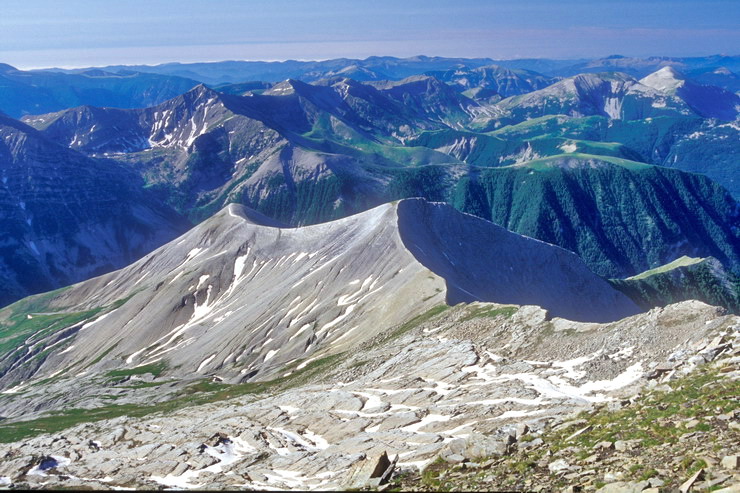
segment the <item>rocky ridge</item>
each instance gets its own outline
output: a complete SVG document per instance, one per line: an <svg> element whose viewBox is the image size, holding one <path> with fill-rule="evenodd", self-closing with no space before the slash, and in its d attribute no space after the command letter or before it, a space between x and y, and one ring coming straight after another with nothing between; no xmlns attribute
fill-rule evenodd
<svg viewBox="0 0 740 493"><path fill-rule="evenodd" d="M590 271L576 255L543 242L513 234L489 222L457 211L447 205L409 199L333 222L301 228L278 228L272 220L234 204L199 226L128 267L65 289L19 302L0 312L0 327L4 345L0 347L0 387L9 394L0 404L0 412L7 417L66 407L105 386L106 376L140 374L139 368L160 368L156 373L181 382L206 376L230 383L256 382L272 379L319 358L331 356L355 346L412 317L436 307L479 300L544 306L552 315L587 321L611 321L639 312L637 305ZM582 292L589 292L590 302L586 307L579 301ZM73 397L63 392L73 383L78 390Z"/></svg>

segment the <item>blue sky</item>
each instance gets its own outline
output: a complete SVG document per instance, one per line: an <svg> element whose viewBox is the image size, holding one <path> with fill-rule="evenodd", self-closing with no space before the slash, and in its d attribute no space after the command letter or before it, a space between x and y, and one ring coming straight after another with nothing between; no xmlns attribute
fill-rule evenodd
<svg viewBox="0 0 740 493"><path fill-rule="evenodd" d="M740 54L740 0L374 0L370 2L355 0L64 0L3 0L0 21L0 61L22 68L94 66L120 64L208 61L231 59L256 60L363 58L373 55L411 56L415 55L508 58L535 57L564 58L595 57L616 54L631 56L695 56L711 54Z"/></svg>

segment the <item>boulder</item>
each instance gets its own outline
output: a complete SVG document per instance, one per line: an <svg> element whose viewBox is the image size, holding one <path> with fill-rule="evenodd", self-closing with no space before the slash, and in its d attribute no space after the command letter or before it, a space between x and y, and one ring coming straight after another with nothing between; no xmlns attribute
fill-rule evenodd
<svg viewBox="0 0 740 493"><path fill-rule="evenodd" d="M445 461L449 463L456 464L465 462L466 458L463 456L459 454L451 454L443 457Z"/></svg>
<svg viewBox="0 0 740 493"><path fill-rule="evenodd" d="M359 489L369 487L377 487L382 484L384 484L389 480L397 462L398 456L392 461L388 458L387 452L383 451L381 454L368 457L354 464L350 470L345 486L349 489Z"/></svg>
<svg viewBox="0 0 740 493"><path fill-rule="evenodd" d="M551 473L556 474L569 470L571 466L563 459L558 459L548 464L547 468Z"/></svg>
<svg viewBox="0 0 740 493"><path fill-rule="evenodd" d="M721 465L724 469L729 470L735 470L740 469L740 455L730 455L722 458Z"/></svg>

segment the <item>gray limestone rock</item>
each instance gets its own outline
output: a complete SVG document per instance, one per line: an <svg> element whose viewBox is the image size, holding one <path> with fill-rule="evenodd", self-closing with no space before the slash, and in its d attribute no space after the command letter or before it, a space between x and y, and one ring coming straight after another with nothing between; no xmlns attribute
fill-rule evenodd
<svg viewBox="0 0 740 493"><path fill-rule="evenodd" d="M388 457L387 453L384 451L381 453L373 456L369 456L355 464L350 470L346 484L346 488L360 488L378 486L383 478L387 478L386 472L392 469L395 464Z"/></svg>
<svg viewBox="0 0 740 493"><path fill-rule="evenodd" d="M597 490L599 493L639 493L645 490L649 485L648 481L636 482L628 482L616 481L608 484Z"/></svg>

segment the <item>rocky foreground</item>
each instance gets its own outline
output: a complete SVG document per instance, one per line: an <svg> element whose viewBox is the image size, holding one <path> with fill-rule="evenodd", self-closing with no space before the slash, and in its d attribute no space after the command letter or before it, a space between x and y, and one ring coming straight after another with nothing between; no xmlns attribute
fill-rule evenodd
<svg viewBox="0 0 740 493"><path fill-rule="evenodd" d="M548 490L566 488L612 491L640 491L650 488L702 490L737 487L739 342L740 318L692 300L608 324L578 323L550 317L542 308L475 303L447 308L442 305L352 351L299 365L275 381L236 385L203 382L170 404L111 406L102 409L66 411L54 418L54 427L66 422L69 427L49 434L45 419L0 424L0 464L0 484L24 488L373 489L409 489ZM114 385L142 383L139 375ZM157 384L154 375L145 375L149 384Z"/></svg>
<svg viewBox="0 0 740 493"><path fill-rule="evenodd" d="M569 492L584 491L619 492L704 491L740 492L740 456L738 452L740 421L737 398L740 393L740 358L728 356L667 384L653 386L640 397L596 406L567 420L555 419L543 430L531 433L527 424L520 424L511 435L509 453L496 457L472 459L459 454L442 456L419 473L402 473L393 478L392 487L406 491L488 491L492 489L536 491L564 490Z"/></svg>

